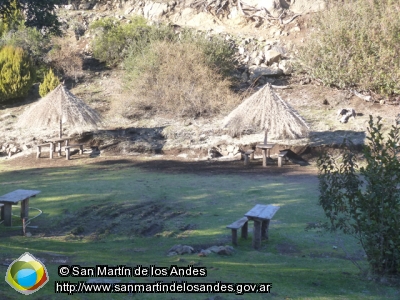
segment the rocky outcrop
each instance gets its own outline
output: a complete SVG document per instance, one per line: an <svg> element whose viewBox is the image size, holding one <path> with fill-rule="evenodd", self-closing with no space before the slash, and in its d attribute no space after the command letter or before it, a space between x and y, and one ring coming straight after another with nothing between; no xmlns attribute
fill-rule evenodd
<svg viewBox="0 0 400 300"><path fill-rule="evenodd" d="M240 66L240 72L237 72L237 77L242 83L253 84L263 84L269 81L269 77L274 77L284 75L291 75L293 68L290 60L291 56L287 52L286 47L278 42L281 37L302 31L296 20L290 20L294 17L293 12L300 13L319 10L325 8L325 0L294 0L290 1L280 0L250 0L245 2L241 8L232 2L228 3L218 14L212 14L207 10L202 9L197 3L203 3L198 1L174 1L165 2L154 0L124 0L92 1L86 0L79 3L63 6L67 9L79 9L83 11L81 18L89 23L94 20L110 14L119 19L129 21L129 15L142 15L152 23L165 22L177 27L192 27L203 31L207 31L210 35L219 34L229 41L236 50L236 58ZM235 26L249 25L252 21L256 27L263 25L270 38L244 37L234 36L226 33L226 23ZM249 11L243 10L252 8L265 13L267 17L249 17ZM215 11L217 3L210 0L210 4ZM78 35L90 38L90 34L83 32ZM90 55L89 41L86 48L86 54ZM97 13L85 12L91 9Z"/></svg>
<svg viewBox="0 0 400 300"><path fill-rule="evenodd" d="M277 40L266 40L248 37L240 39L236 39L234 46L236 52L237 60L243 69L239 77L242 82L252 84L256 82L260 84L264 84L268 81L268 77L274 77L284 75L290 75L293 70L292 65L290 61L290 57L287 53L285 47L282 47Z"/></svg>

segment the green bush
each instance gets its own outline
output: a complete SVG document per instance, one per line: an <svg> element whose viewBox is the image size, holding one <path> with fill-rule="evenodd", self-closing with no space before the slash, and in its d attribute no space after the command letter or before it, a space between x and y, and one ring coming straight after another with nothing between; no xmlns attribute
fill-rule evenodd
<svg viewBox="0 0 400 300"><path fill-rule="evenodd" d="M35 28L32 28L23 26L19 26L18 30L13 30L3 35L0 41L0 45L4 46L6 45L10 45L14 47L19 47L23 49L31 58L35 63L37 65L43 64L46 54L49 50L50 46L50 41L49 37L42 34Z"/></svg>
<svg viewBox="0 0 400 300"><path fill-rule="evenodd" d="M173 31L166 27L148 26L145 19L141 17L136 17L130 20L130 23L123 23L113 18L106 18L95 22L91 25L91 29L97 32L92 44L94 57L110 65L115 65L121 62L126 56L128 52L137 51L147 46L151 40L156 39L172 37L174 36Z"/></svg>
<svg viewBox="0 0 400 300"><path fill-rule="evenodd" d="M131 117L143 114L159 114L169 116L195 118L201 116L209 116L228 111L238 104L239 98L230 90L231 82L220 74L216 68L212 68L208 63L209 58L200 46L189 42L163 42L152 42L140 55L131 55L125 60L126 76L126 85L132 92L132 99L117 104L120 112L127 117Z"/></svg>
<svg viewBox="0 0 400 300"><path fill-rule="evenodd" d="M362 90L372 90L385 94L400 93L400 20L399 16L400 2L391 0L376 1L372 0L355 0L333 5L325 11L315 15L313 24L316 30L306 41L306 45L299 50L299 58L302 70L308 73L314 78L321 80L323 84L336 86L341 88L356 87Z"/></svg>
<svg viewBox="0 0 400 300"><path fill-rule="evenodd" d="M110 65L115 65L122 62L129 56L128 60L142 54L151 43L161 41L165 41L173 43L181 41L196 44L206 56L206 63L211 67L224 75L229 75L235 67L235 62L233 58L234 51L225 40L217 36L210 37L205 34L196 33L192 30L183 30L180 34L176 34L172 28L166 25L148 26L145 19L141 17L135 17L128 23L122 23L116 19L108 18L96 21L91 25L91 29L98 33L92 43L94 57Z"/></svg>
<svg viewBox="0 0 400 300"><path fill-rule="evenodd" d="M41 97L45 97L48 93L55 89L60 83L60 81L58 77L54 75L54 74L51 68L47 74L46 74L42 83L40 84L39 89L39 93Z"/></svg>
<svg viewBox="0 0 400 300"><path fill-rule="evenodd" d="M400 174L400 163L398 157L400 150L400 127L398 119L385 139L382 133L382 125L378 116L378 122L374 123L372 116L370 116L367 139L368 143L364 148L364 154L366 166L359 168L356 162L356 154L349 148L345 151L340 162L327 154L322 155L318 160L319 176L319 187L320 193L319 202L329 220L326 226L333 230L341 230L345 233L353 235L364 249L372 272L379 275L400 275L400 269Z"/></svg>
<svg viewBox="0 0 400 300"><path fill-rule="evenodd" d="M11 46L5 46L0 51L0 101L21 97L25 96L35 80L35 69L32 62L27 54L23 50L22 48L15 48Z"/></svg>
<svg viewBox="0 0 400 300"><path fill-rule="evenodd" d="M182 33L181 40L184 42L195 44L197 48L201 49L205 56L205 63L216 71L221 74L225 77L230 77L236 67L235 52L234 48L223 38L217 35L209 36L205 33L199 33L188 30Z"/></svg>

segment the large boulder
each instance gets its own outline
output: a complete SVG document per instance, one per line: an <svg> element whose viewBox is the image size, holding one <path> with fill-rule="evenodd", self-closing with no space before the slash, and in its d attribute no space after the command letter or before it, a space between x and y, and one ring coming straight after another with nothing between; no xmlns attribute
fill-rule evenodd
<svg viewBox="0 0 400 300"><path fill-rule="evenodd" d="M280 61L281 57L281 53L277 51L273 50L269 50L265 52L265 61L267 65L271 65L276 62L277 64Z"/></svg>
<svg viewBox="0 0 400 300"><path fill-rule="evenodd" d="M271 66L258 66L260 67L254 66L250 67L249 70L250 76L250 80L253 80L260 77L261 76L278 76L283 75L283 71L280 69L279 68L276 63Z"/></svg>

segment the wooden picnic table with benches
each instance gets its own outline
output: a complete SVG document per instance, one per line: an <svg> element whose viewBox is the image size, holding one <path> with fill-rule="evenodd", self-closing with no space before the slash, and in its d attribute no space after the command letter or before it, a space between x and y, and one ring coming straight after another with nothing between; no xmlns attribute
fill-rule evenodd
<svg viewBox="0 0 400 300"><path fill-rule="evenodd" d="M17 205L21 201L21 211L20 215L22 219L28 218L29 214L29 199L35 196L41 192L37 190L27 190L19 189L2 196L0 196L0 204L3 204L0 206L1 212L1 219L4 220L4 226L12 226L12 205Z"/></svg>
<svg viewBox="0 0 400 300"><path fill-rule="evenodd" d="M254 221L254 225L253 238L252 245L254 249L259 249L261 245L261 238L268 239L268 233L269 225L270 221L280 207L272 205L265 205L257 204L240 219L227 226L228 229L231 229L232 233L232 241L233 245L237 245L237 230L241 228L241 238L247 238L248 234L248 220Z"/></svg>
<svg viewBox="0 0 400 300"><path fill-rule="evenodd" d="M54 158L53 157L53 152L56 152L56 148L55 146L56 142L58 146L57 153L58 151L58 156L61 156L61 152L62 148L61 146L63 142L67 147L71 138L67 137L65 138L61 138L49 139L45 140L45 143L38 145L37 146L37 158L40 158L41 150L42 147L49 146L50 148L49 153L50 151L50 159Z"/></svg>
<svg viewBox="0 0 400 300"><path fill-rule="evenodd" d="M56 152L56 148L55 145L57 142L58 146L57 151L58 152L58 156L61 156L62 147L62 143L64 143L64 149L67 161L68 159L69 161L70 157L71 148L75 147L79 148L79 154L83 154L83 144L69 144L69 141L72 139L68 137L64 138L58 138L46 140L46 142L37 146L37 158L40 158L41 150L41 148L45 146L49 146L50 148L50 159L54 158L53 157L53 152Z"/></svg>

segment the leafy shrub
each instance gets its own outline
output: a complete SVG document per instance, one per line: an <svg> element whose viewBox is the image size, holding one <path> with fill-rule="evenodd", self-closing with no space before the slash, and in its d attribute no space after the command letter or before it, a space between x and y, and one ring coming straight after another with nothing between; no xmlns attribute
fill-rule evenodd
<svg viewBox="0 0 400 300"><path fill-rule="evenodd" d="M326 85L333 85L341 88L350 87L357 87L363 90L374 90L385 94L400 93L400 60L398 54L400 50L400 19L398 14L400 7L399 1L385 0L381 1L369 0L355 0L333 5L325 11L315 15L314 26L317 30L306 40L306 45L300 49L299 57L302 69L321 81Z"/></svg>
<svg viewBox="0 0 400 300"><path fill-rule="evenodd" d="M41 97L42 97L46 96L49 92L55 89L60 83L60 81L58 77L54 75L54 74L51 68L48 73L45 75L44 80L40 85L39 88L39 93Z"/></svg>
<svg viewBox="0 0 400 300"><path fill-rule="evenodd" d="M122 23L118 20L113 18L107 18L96 21L90 26L91 30L96 30L97 34L93 41L92 45L94 57L110 65L115 65L121 62L126 56L128 48L143 48L149 43L150 37L153 33L155 27L146 26L146 20L142 17L134 17L130 23Z"/></svg>
<svg viewBox="0 0 400 300"><path fill-rule="evenodd" d="M152 42L140 55L131 55L125 60L126 76L126 85L133 93L132 98L126 102L119 104L121 113L128 117L143 114L159 114L182 117L191 117L208 116L229 110L238 103L238 97L230 90L231 82L223 77L216 69L208 65L208 57L198 45L188 42L164 42Z"/></svg>
<svg viewBox="0 0 400 300"><path fill-rule="evenodd" d="M183 42L193 43L205 53L206 57L206 63L210 66L217 69L221 74L228 75L235 68L235 63L233 59L234 51L225 40L217 36L209 37L205 34L197 33L191 30L183 30L180 35L176 34L172 28L164 25L150 26L146 25L146 20L141 17L135 17L128 23L122 23L116 19L108 18L96 21L91 25L91 29L99 32L92 43L94 57L110 65L115 65L122 62L127 57L132 58L143 53L150 43L159 41L176 42L182 41Z"/></svg>
<svg viewBox="0 0 400 300"><path fill-rule="evenodd" d="M49 50L50 45L50 41L48 37L42 34L35 28L31 28L23 26L19 26L18 30L14 30L10 31L1 38L0 45L9 45L22 48L29 55L36 65L42 64L44 60L46 54Z"/></svg>
<svg viewBox="0 0 400 300"><path fill-rule="evenodd" d="M209 36L205 33L199 33L188 30L182 34L181 38L182 42L185 42L194 44L204 53L205 57L205 63L210 67L217 71L225 77L229 77L236 68L236 60L234 59L235 51L233 47L223 38L217 35Z"/></svg>
<svg viewBox="0 0 400 300"><path fill-rule="evenodd" d="M377 275L400 275L400 191L399 187L400 181L400 164L398 157L400 150L400 130L399 119L394 125L385 140L382 134L382 125L378 116L378 122L374 123L370 115L368 130L369 134L367 138L368 142L363 151L367 166L359 168L356 163L356 155L349 148L344 152L341 163L325 153L318 161L319 175L319 187L320 193L319 202L329 220L328 227L333 230L341 229L344 233L353 235L360 243L364 249L371 269Z"/></svg>
<svg viewBox="0 0 400 300"><path fill-rule="evenodd" d="M27 54L23 50L22 48L15 48L11 46L5 46L0 51L0 101L21 97L26 95L28 91L31 87L35 80L35 69L32 62Z"/></svg>

